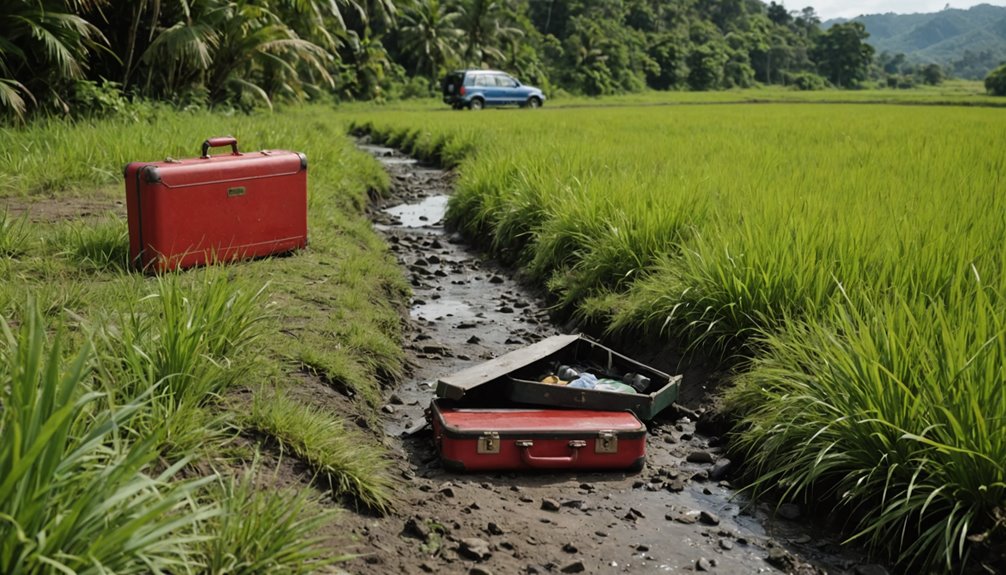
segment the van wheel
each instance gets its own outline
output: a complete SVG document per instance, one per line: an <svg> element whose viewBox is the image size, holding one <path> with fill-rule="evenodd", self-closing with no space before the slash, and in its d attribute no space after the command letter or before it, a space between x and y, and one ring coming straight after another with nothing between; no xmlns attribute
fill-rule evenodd
<svg viewBox="0 0 1006 575"><path fill-rule="evenodd" d="M475 111L482 110L484 106L484 101L480 98L475 98L471 100L469 105L470 109Z"/></svg>
<svg viewBox="0 0 1006 575"><path fill-rule="evenodd" d="M541 100L537 97L531 97L527 102L526 107L534 109L540 108L542 104Z"/></svg>

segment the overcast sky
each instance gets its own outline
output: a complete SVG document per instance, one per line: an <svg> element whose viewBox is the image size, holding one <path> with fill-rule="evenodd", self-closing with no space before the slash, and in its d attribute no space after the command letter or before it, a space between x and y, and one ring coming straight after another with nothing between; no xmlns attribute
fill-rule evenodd
<svg viewBox="0 0 1006 575"><path fill-rule="evenodd" d="M813 6L822 20L839 17L849 18L864 14L870 14L891 12L900 13L922 13L935 12L941 10L948 4L954 8L966 8L983 3L999 6L1006 6L1006 0L988 0L984 1L976 0L785 0L781 2L790 10L800 10L806 6Z"/></svg>

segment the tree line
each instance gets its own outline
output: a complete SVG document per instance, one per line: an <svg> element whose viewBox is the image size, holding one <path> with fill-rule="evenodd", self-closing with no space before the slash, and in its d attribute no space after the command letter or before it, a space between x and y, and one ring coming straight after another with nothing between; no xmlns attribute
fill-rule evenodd
<svg viewBox="0 0 1006 575"><path fill-rule="evenodd" d="M590 95L604 95L643 90L713 90L764 84L786 84L809 90L830 84L848 88L866 79L874 56L861 23L840 24L823 31L812 7L790 12L781 4L754 0L343 0L0 0L0 112L7 121L37 112L79 114L114 110L128 100L166 101L182 107L224 105L239 108L271 106L273 102L312 99L376 99L429 93L447 70L463 67L500 67L548 90Z"/></svg>

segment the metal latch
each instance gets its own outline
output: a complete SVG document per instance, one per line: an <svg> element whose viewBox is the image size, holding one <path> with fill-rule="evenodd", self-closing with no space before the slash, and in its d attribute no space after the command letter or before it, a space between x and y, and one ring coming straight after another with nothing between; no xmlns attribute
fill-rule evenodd
<svg viewBox="0 0 1006 575"><path fill-rule="evenodd" d="M618 439L615 431L606 430L598 432L598 436L595 442L595 453L618 453Z"/></svg>
<svg viewBox="0 0 1006 575"><path fill-rule="evenodd" d="M500 453L500 440L498 432L484 432L482 436L478 438L477 447L477 454L496 454Z"/></svg>

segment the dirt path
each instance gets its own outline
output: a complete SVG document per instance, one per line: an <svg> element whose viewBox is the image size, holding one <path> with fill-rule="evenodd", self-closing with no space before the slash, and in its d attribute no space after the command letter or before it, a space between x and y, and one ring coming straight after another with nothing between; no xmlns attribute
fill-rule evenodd
<svg viewBox="0 0 1006 575"><path fill-rule="evenodd" d="M383 518L347 517L364 556L342 566L349 572L365 574L404 573L669 573L703 571L719 573L887 573L860 556L839 550L837 541L809 528L796 505L783 507L782 514L795 520L770 519L766 508L748 508L729 483L731 465L722 455L720 438L695 433L695 412L670 410L651 423L647 441L647 465L641 473L453 474L441 468L428 429L405 438L402 433L422 420L437 378L557 333L539 297L513 281L509 274L464 245L460 238L445 231L441 220L451 186L451 174L421 165L386 148L362 146L380 159L392 176L395 198L385 204L394 207L373 213L377 228L385 235L410 278L414 291L409 342L414 367L413 376L388 399L385 430L403 479L399 506L393 515ZM685 385L703 387L696 374L687 374Z"/></svg>

